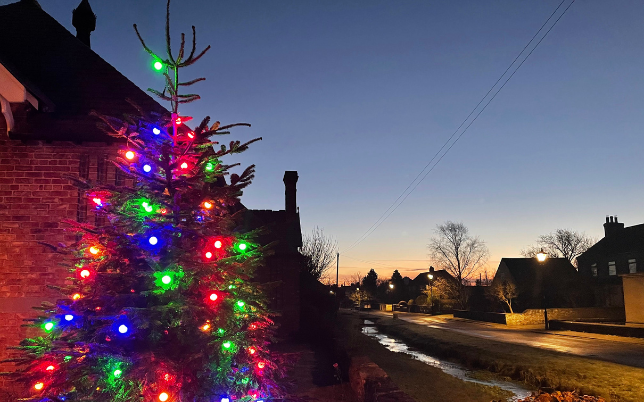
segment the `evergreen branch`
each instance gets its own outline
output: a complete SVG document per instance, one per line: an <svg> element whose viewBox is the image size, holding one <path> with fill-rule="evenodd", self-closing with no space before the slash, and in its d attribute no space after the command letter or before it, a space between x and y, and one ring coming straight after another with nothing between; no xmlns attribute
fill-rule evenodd
<svg viewBox="0 0 644 402"><path fill-rule="evenodd" d="M201 99L200 96L197 95L187 99L182 99L178 100L178 103L182 104L189 103L193 102L193 101Z"/></svg>
<svg viewBox="0 0 644 402"><path fill-rule="evenodd" d="M190 61L191 62L187 64L185 63L181 66L183 67L192 64L199 60L211 47L209 44L205 49Z"/></svg>
<svg viewBox="0 0 644 402"><path fill-rule="evenodd" d="M194 84L198 82L206 80L206 78L198 78L187 82L179 83L178 82L177 86L189 86Z"/></svg>
<svg viewBox="0 0 644 402"><path fill-rule="evenodd" d="M158 97L162 99L167 101L171 101L172 99L157 90L150 88L148 88L147 91L152 93Z"/></svg>
<svg viewBox="0 0 644 402"><path fill-rule="evenodd" d="M143 39L138 30L137 24L133 24L133 26L138 38L140 41L144 49L149 54L156 59L161 60L163 60L155 54L145 43Z"/></svg>
<svg viewBox="0 0 644 402"><path fill-rule="evenodd" d="M184 54L185 46L185 34L183 33L181 33L181 40L180 49L177 58L177 63L180 64Z"/></svg>
<svg viewBox="0 0 644 402"><path fill-rule="evenodd" d="M167 1L166 14L166 25L165 29L166 43L168 58L168 59L174 67L177 64L172 55L171 47L170 26L170 0Z"/></svg>
<svg viewBox="0 0 644 402"><path fill-rule="evenodd" d="M244 126L251 127L251 124L247 123L234 123L236 124L232 124L221 127L217 129L217 131L222 130L226 130L233 127L240 126Z"/></svg>
<svg viewBox="0 0 644 402"><path fill-rule="evenodd" d="M192 62L193 57L196 50L196 29L194 25L192 27L192 36L193 38L192 43L192 47L191 52L189 56L186 60L186 62Z"/></svg>

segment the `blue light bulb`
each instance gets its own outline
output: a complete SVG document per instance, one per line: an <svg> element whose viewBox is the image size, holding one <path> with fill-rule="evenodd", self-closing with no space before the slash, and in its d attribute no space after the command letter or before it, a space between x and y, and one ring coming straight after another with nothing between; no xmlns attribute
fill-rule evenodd
<svg viewBox="0 0 644 402"><path fill-rule="evenodd" d="M64 317L65 320L68 321L72 321L74 317L74 316L70 314L66 314Z"/></svg>
<svg viewBox="0 0 644 402"><path fill-rule="evenodd" d="M127 333L129 329L126 325L123 324L118 327L118 329L119 333L123 334Z"/></svg>
<svg viewBox="0 0 644 402"><path fill-rule="evenodd" d="M150 165L147 164L143 166L143 170L147 173L149 173L152 169Z"/></svg>
<svg viewBox="0 0 644 402"><path fill-rule="evenodd" d="M149 238L149 242L151 245L155 245L159 242L158 241L157 237L153 236Z"/></svg>
<svg viewBox="0 0 644 402"><path fill-rule="evenodd" d="M161 131L159 128L155 127L154 127L152 131L154 135L158 135L162 132Z"/></svg>

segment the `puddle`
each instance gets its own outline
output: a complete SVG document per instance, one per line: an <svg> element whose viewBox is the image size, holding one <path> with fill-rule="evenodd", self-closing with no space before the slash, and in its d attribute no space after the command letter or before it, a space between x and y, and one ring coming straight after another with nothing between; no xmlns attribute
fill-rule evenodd
<svg viewBox="0 0 644 402"><path fill-rule="evenodd" d="M439 368L445 373L462 380L483 385L501 388L514 394L509 400L516 401L527 397L531 395L531 390L515 383L497 380L485 380L477 379L472 377L473 372L464 368L460 365L439 359L409 348L405 343L381 333L374 327L374 323L368 320L364 320L365 327L362 328L362 332L366 335L375 338L384 346L391 351L410 355L415 359L433 367Z"/></svg>

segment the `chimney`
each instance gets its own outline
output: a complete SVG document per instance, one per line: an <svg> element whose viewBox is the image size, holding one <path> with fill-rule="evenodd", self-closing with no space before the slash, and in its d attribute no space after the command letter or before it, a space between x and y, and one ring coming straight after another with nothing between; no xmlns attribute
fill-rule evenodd
<svg viewBox="0 0 644 402"><path fill-rule="evenodd" d="M96 26L96 16L92 10L88 0L82 0L78 7L72 11L72 24L76 29L77 32L76 37L82 42L89 47L91 47L90 42L90 38L91 32L95 30Z"/></svg>
<svg viewBox="0 0 644 402"><path fill-rule="evenodd" d="M606 223L603 224L605 231L605 237L612 236L624 229L624 223L619 223L617 217L618 216L607 216L606 219Z"/></svg>
<svg viewBox="0 0 644 402"><path fill-rule="evenodd" d="M296 184L299 177L297 171L285 171L283 181L285 185L285 211L288 213L297 213L296 193L297 191Z"/></svg>

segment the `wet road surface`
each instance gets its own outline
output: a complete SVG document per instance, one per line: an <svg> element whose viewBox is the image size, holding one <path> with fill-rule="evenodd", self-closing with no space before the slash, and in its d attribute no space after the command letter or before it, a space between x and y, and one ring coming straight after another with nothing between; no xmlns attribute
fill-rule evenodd
<svg viewBox="0 0 644 402"><path fill-rule="evenodd" d="M459 319L455 319L450 316L430 316L422 314L406 313L401 312L397 314L399 319L433 328L457 332L470 336L489 339L496 341L523 345L597 359L635 367L644 368L644 339L631 338L566 331L550 331L540 330L533 327L529 329L517 329L497 324L485 323ZM391 317L392 313L375 311L368 313L377 316L384 316Z"/></svg>

